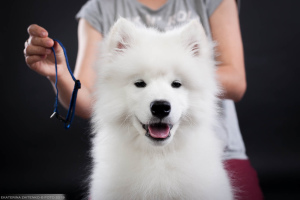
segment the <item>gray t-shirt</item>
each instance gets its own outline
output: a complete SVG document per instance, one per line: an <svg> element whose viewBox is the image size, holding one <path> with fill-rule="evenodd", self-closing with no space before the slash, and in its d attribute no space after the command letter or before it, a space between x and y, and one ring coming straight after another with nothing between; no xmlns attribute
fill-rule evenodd
<svg viewBox="0 0 300 200"><path fill-rule="evenodd" d="M116 20L120 17L122 17L130 20L137 24L143 24L150 27L155 27L161 31L165 31L175 26L178 26L196 18L200 20L205 29L208 36L211 37L209 18L223 0L168 0L163 6L156 10L153 10L143 5L137 0L89 0L81 9L76 16L77 19L82 18L86 20L105 37ZM234 104L232 100L222 100L220 104L222 109L219 125L216 127L216 131L219 137L224 141L226 145L224 153L224 159L247 159L245 152L245 148L238 124L236 112Z"/></svg>

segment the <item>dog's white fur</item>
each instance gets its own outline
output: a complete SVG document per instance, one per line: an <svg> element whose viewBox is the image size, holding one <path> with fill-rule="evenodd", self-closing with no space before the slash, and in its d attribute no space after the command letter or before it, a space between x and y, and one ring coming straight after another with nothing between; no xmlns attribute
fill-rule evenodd
<svg viewBox="0 0 300 200"><path fill-rule="evenodd" d="M164 33L144 27L137 27L129 21L121 18L115 23L106 39L102 44L100 61L96 64L98 77L96 85L95 103L92 121L95 134L92 153L93 161L93 172L91 178L90 195L92 200L128 199L186 199L209 200L224 200L233 199L232 191L229 178L222 164L222 145L215 135L212 126L215 122L217 110L217 96L219 89L215 76L215 66L212 43L206 36L203 28L198 21L194 20L183 26ZM171 136L163 142L156 142L145 136L146 131L141 124L150 124L153 119L150 109L150 103L156 100L165 100L171 103L171 112L163 121L174 126L170 131ZM147 85L143 88L136 87L134 83L139 80L143 80ZM171 85L174 80L178 81L183 85L179 88L173 88Z"/></svg>

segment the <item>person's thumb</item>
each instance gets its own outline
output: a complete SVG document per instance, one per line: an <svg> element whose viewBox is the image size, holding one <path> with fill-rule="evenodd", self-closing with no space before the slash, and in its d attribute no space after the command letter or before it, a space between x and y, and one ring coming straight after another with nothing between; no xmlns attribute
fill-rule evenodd
<svg viewBox="0 0 300 200"><path fill-rule="evenodd" d="M54 49L58 65L59 64L66 62L65 59L65 57L63 49L57 41L54 41L54 44L53 49Z"/></svg>

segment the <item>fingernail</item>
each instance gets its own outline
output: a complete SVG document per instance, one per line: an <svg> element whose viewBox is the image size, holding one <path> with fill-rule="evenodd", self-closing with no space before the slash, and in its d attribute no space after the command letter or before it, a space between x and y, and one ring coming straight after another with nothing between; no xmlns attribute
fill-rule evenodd
<svg viewBox="0 0 300 200"><path fill-rule="evenodd" d="M44 30L41 34L44 38L47 34Z"/></svg>
<svg viewBox="0 0 300 200"><path fill-rule="evenodd" d="M52 44L53 44L51 40L48 40L47 43L50 47Z"/></svg>

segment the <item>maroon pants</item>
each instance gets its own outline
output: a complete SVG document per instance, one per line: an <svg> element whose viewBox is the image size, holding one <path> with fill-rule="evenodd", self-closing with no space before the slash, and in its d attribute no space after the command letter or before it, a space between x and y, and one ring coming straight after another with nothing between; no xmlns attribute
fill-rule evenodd
<svg viewBox="0 0 300 200"><path fill-rule="evenodd" d="M256 171L255 171L251 165L249 160L245 160L234 159L230 160L227 160L223 163L225 164L225 168L228 172L230 177L231 177L233 186L235 191L235 196L237 200L261 200L263 199L263 195L260 188L258 179Z"/></svg>

